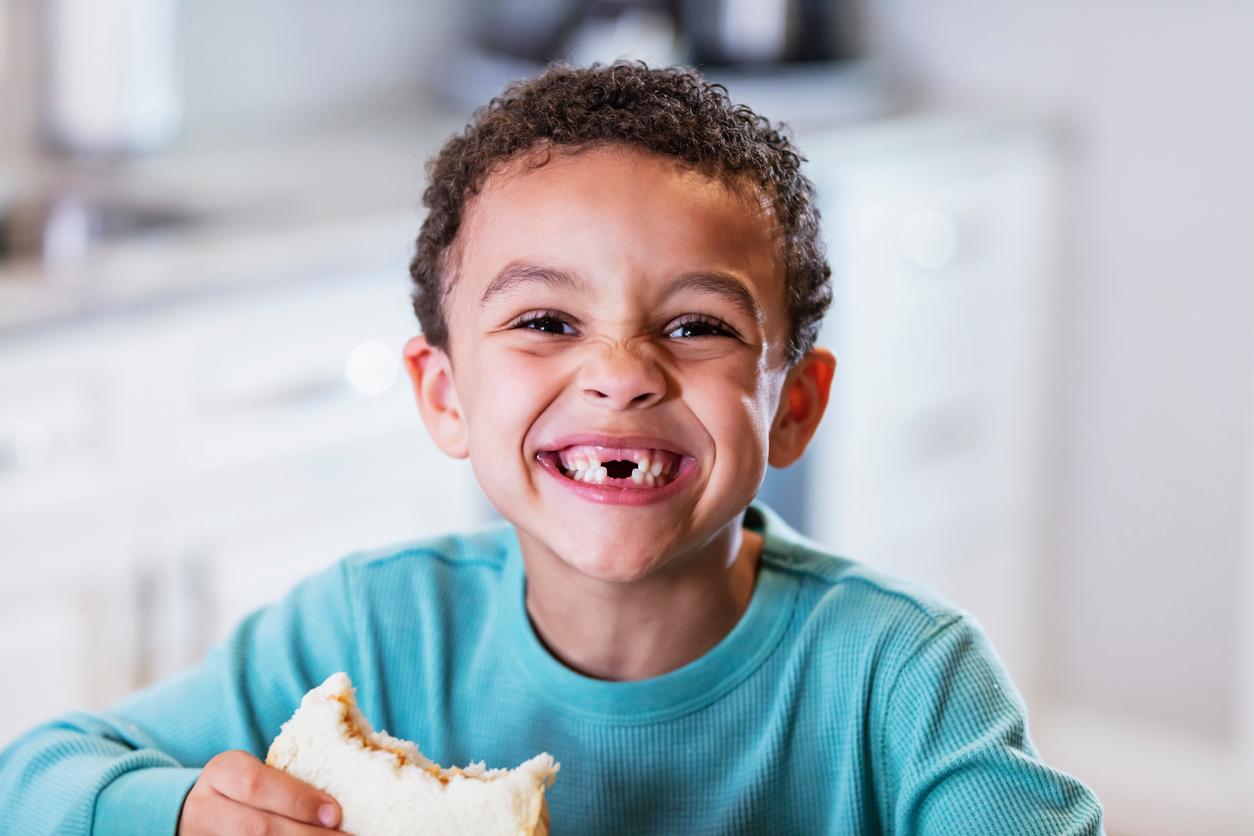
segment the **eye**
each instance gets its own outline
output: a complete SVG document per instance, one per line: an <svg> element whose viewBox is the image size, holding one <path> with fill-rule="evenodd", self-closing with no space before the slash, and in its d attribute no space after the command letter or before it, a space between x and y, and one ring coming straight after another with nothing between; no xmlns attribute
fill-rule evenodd
<svg viewBox="0 0 1254 836"><path fill-rule="evenodd" d="M513 329L522 329L538 331L543 333L557 335L573 335L575 331L562 315L549 311L544 311L526 314L514 321L509 327Z"/></svg>
<svg viewBox="0 0 1254 836"><path fill-rule="evenodd" d="M692 314L682 317L673 324L665 336L669 337L688 338L717 336L734 337L732 329L720 320L703 314Z"/></svg>

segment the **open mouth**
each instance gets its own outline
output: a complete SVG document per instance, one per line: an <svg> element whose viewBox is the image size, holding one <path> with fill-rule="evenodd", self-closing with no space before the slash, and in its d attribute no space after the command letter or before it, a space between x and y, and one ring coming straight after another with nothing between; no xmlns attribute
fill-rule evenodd
<svg viewBox="0 0 1254 836"><path fill-rule="evenodd" d="M653 448L622 448L585 445L575 445L556 450L541 452L539 456L556 466L556 470L565 478L588 484L638 490L647 490L663 487L677 478L684 456L672 451Z"/></svg>

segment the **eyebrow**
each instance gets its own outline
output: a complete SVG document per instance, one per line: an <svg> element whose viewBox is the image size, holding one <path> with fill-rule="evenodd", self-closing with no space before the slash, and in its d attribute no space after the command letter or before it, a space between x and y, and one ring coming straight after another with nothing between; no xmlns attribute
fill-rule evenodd
<svg viewBox="0 0 1254 836"><path fill-rule="evenodd" d="M708 293L721 297L739 309L757 323L763 323L763 313L752 293L742 281L729 274L717 271L703 271L684 274L672 281L665 293L666 298L686 290Z"/></svg>
<svg viewBox="0 0 1254 836"><path fill-rule="evenodd" d="M514 262L503 268L486 287L480 298L480 306L485 305L492 299L526 285L535 284L586 294L588 285L579 275L564 270L526 262ZM679 275L665 288L664 299L684 291L696 291L718 296L729 302L758 323L763 322L763 313L752 293L741 280L729 274L718 271L697 271Z"/></svg>
<svg viewBox="0 0 1254 836"><path fill-rule="evenodd" d="M480 306L484 306L494 297L511 292L524 285L536 284L579 292L586 290L586 285L581 278L576 275L560 269L542 266L528 262L514 262L503 267L485 289L480 298Z"/></svg>

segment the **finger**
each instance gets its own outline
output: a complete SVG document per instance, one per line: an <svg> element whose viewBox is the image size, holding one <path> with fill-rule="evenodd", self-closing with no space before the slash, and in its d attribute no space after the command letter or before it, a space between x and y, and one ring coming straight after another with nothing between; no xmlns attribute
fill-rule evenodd
<svg viewBox="0 0 1254 836"><path fill-rule="evenodd" d="M280 770L267 766L246 752L238 752L215 773L212 785L217 792L230 799L252 807L275 813L292 820L329 827L337 826L341 818L338 805L331 796Z"/></svg>
<svg viewBox="0 0 1254 836"><path fill-rule="evenodd" d="M294 820L272 812L251 807L218 794L205 805L214 829L208 832L226 834L244 834L260 836L327 836L331 831L318 826Z"/></svg>

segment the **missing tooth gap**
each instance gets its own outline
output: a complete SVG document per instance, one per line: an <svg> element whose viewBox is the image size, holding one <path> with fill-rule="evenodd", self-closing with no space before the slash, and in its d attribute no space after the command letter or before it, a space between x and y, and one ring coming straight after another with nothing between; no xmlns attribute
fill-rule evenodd
<svg viewBox="0 0 1254 836"><path fill-rule="evenodd" d="M609 477L620 479L630 478L632 472L636 467L636 463L632 461L616 460L603 463Z"/></svg>

